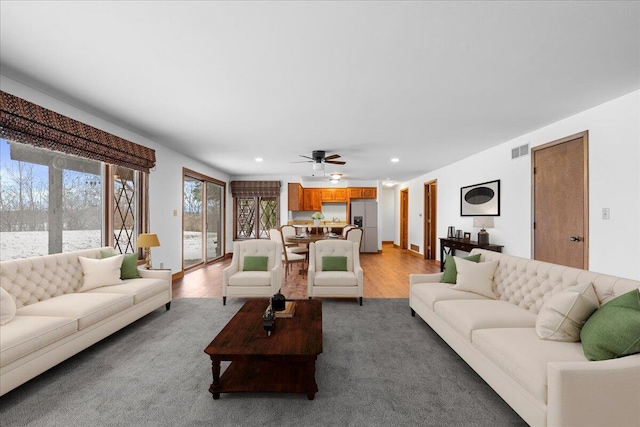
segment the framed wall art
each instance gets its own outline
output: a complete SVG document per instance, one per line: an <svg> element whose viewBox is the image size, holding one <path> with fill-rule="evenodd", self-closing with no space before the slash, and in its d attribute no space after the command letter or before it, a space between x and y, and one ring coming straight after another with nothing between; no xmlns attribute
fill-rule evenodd
<svg viewBox="0 0 640 427"><path fill-rule="evenodd" d="M500 180L496 180L469 186L461 187L461 193L460 206L461 216L500 216Z"/></svg>

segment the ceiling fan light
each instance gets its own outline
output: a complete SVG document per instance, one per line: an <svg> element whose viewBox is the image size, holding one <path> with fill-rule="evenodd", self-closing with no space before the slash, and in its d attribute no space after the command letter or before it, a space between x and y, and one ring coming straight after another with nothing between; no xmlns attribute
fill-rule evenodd
<svg viewBox="0 0 640 427"><path fill-rule="evenodd" d="M339 183L340 180L338 179L332 178L331 180L330 178L330 183L335 184Z"/></svg>
<svg viewBox="0 0 640 427"><path fill-rule="evenodd" d="M330 175L331 179L332 180L336 180L336 181L340 180L342 175L340 174L335 173Z"/></svg>
<svg viewBox="0 0 640 427"><path fill-rule="evenodd" d="M324 165L325 164L316 162L314 163L313 164L313 171L323 171L324 169Z"/></svg>

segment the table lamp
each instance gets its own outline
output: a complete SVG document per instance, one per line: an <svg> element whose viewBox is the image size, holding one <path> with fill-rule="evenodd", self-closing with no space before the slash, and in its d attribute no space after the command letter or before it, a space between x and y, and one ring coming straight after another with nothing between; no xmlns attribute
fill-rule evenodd
<svg viewBox="0 0 640 427"><path fill-rule="evenodd" d="M493 217L474 217L473 222L473 227L477 227L482 228L478 234L478 239L477 241L479 245L489 245L489 233L486 232L485 228L494 228L494 221Z"/></svg>
<svg viewBox="0 0 640 427"><path fill-rule="evenodd" d="M137 248L144 248L145 252L145 268L149 269L151 268L150 255L150 247L159 247L160 245L159 238L158 240L157 234L153 233L144 233L139 235L137 242Z"/></svg>

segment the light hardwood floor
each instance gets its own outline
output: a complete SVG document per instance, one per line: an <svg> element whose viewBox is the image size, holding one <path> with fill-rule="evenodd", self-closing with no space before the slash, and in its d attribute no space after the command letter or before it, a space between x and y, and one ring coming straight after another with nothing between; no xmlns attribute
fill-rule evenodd
<svg viewBox="0 0 640 427"><path fill-rule="evenodd" d="M409 273L435 273L440 271L440 261L425 260L421 257L396 247L390 243L384 243L382 252L378 254L361 254L361 262L364 272L364 298L409 298ZM230 258L189 272L182 278L173 283L173 297L212 298L222 298L222 270L230 264ZM282 288L282 292L287 298L294 299L307 298L307 279L306 275L299 274L299 266L293 266Z"/></svg>

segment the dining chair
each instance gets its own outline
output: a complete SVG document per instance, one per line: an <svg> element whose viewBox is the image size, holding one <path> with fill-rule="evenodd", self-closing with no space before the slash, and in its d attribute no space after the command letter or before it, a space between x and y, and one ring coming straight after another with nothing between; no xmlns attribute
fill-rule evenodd
<svg viewBox="0 0 640 427"><path fill-rule="evenodd" d="M294 237L296 234L295 226L291 225L282 225L280 228L284 242L283 243L287 251L292 252L290 253L305 254L305 257L308 252L308 248L307 245L302 245L295 243L289 243L285 240L289 237Z"/></svg>
<svg viewBox="0 0 640 427"><path fill-rule="evenodd" d="M346 233L351 229L356 227L354 226L349 224L344 227L342 231L342 237L346 237Z"/></svg>
<svg viewBox="0 0 640 427"><path fill-rule="evenodd" d="M347 232L345 238L347 240L358 243L358 249L360 249L362 240L363 232L362 228L355 227L351 227Z"/></svg>
<svg viewBox="0 0 640 427"><path fill-rule="evenodd" d="M291 264L301 263L303 271L304 273L304 264L306 260L306 256L302 254L291 252L285 249L284 243L284 239L280 228L271 228L268 232L270 239L271 240L279 243L282 249L282 254L281 258L283 263L285 267L285 282L291 269Z"/></svg>

